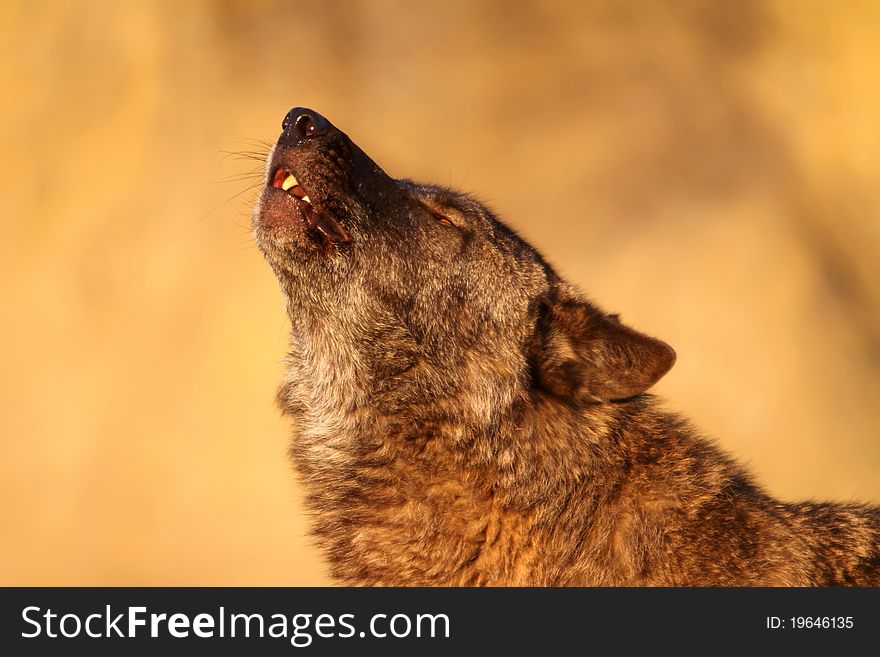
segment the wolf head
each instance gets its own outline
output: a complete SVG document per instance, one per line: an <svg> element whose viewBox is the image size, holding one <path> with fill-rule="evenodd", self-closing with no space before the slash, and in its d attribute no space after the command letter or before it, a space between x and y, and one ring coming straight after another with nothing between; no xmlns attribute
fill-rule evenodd
<svg viewBox="0 0 880 657"><path fill-rule="evenodd" d="M253 228L258 246L276 274L285 295L292 329L288 403L308 387L313 406L321 394L338 405L340 386L352 404L385 404L391 413L426 397L456 399L462 415L483 423L518 399L541 394L578 406L627 398L647 390L673 366L675 353L667 344L635 331L590 303L556 274L539 253L472 197L441 187L392 178L328 120L311 110L296 107L286 115L278 141L268 158L266 184L254 213Z"/></svg>

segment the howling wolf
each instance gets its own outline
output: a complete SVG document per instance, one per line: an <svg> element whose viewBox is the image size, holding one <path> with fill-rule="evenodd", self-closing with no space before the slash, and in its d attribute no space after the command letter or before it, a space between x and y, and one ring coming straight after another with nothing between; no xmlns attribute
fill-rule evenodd
<svg viewBox="0 0 880 657"><path fill-rule="evenodd" d="M665 343L634 330L590 302L547 263L539 253L473 198L446 188L391 178L343 133L313 110L294 108L285 117L280 138L268 157L266 183L253 217L254 238L283 288L292 329L284 379L276 399L296 429L290 453L308 492L314 532L339 582L356 585L880 585L880 507L851 504L781 502L767 495L738 464L645 392L673 366L676 353Z"/></svg>

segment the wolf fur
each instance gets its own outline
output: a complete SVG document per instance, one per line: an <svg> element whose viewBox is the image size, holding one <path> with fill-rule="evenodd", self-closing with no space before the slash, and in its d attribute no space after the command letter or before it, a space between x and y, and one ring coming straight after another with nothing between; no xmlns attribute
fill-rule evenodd
<svg viewBox="0 0 880 657"><path fill-rule="evenodd" d="M285 295L292 330L285 374L276 400L295 428L290 454L307 491L314 533L338 582L354 585L880 585L880 508L858 504L784 503L766 494L741 466L646 391L672 367L676 354L667 344L630 328L595 305L554 271L541 255L474 198L446 188L391 178L344 134L314 112L297 108L286 118L283 133L268 159L266 187L254 212L254 234ZM280 172L292 175L309 202L277 186Z"/></svg>

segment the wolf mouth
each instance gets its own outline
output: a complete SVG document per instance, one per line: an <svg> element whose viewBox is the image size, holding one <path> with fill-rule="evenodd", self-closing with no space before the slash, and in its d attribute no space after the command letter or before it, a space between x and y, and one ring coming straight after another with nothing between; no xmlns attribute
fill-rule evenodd
<svg viewBox="0 0 880 657"><path fill-rule="evenodd" d="M319 233L328 241L335 244L350 241L351 237L348 231L335 219L313 202L309 195L291 171L283 167L278 167L272 177L270 186L288 195L293 201L307 232L312 234Z"/></svg>

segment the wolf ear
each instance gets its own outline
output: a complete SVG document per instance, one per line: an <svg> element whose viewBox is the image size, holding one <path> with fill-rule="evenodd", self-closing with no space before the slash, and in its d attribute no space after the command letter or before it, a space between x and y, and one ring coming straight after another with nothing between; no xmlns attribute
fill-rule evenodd
<svg viewBox="0 0 880 657"><path fill-rule="evenodd" d="M538 384L556 396L570 399L575 402L606 401L624 399L646 391L671 369L676 359L675 351L666 343L638 332L621 323L617 315L607 315L588 303L578 300L545 302L538 325L540 343L536 366L536 376Z"/></svg>

